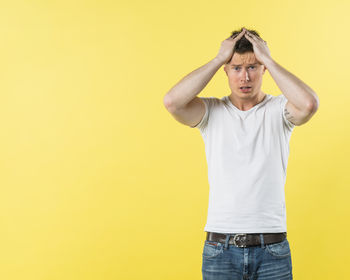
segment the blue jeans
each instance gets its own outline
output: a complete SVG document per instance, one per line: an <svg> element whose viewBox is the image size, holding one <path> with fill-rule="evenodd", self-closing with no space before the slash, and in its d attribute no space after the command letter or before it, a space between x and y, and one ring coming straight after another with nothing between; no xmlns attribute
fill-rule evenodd
<svg viewBox="0 0 350 280"><path fill-rule="evenodd" d="M292 266L291 253L287 237L281 242L270 244L264 244L262 233L260 237L262 241L261 245L248 247L237 247L232 244L228 244L228 235L235 235L234 234L226 234L226 242L222 243L218 242L205 240L202 256L202 272L203 280L242 280L246 279L253 280L288 280L293 279L292 272Z"/></svg>

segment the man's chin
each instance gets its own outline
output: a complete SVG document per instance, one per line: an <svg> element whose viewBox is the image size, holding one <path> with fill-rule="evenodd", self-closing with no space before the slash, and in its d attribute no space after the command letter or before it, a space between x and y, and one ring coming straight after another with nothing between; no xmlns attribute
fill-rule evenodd
<svg viewBox="0 0 350 280"><path fill-rule="evenodd" d="M254 91L244 92L243 92L239 90L238 91L237 93L236 91L236 96L243 97L250 97L254 95Z"/></svg>

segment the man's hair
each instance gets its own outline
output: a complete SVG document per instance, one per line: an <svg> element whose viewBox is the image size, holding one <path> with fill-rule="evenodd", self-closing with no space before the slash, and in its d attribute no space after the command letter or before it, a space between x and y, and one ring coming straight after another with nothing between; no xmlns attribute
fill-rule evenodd
<svg viewBox="0 0 350 280"><path fill-rule="evenodd" d="M254 52L253 50L253 46L248 39L244 38L246 37L244 36L239 40L237 41L234 48L234 52L236 52L240 54L243 54L247 52ZM230 37L234 38L240 34L243 30L243 27L239 30L232 31L231 35ZM258 32L257 31L245 28L246 29L251 33L261 38ZM226 65L228 63L227 61Z"/></svg>

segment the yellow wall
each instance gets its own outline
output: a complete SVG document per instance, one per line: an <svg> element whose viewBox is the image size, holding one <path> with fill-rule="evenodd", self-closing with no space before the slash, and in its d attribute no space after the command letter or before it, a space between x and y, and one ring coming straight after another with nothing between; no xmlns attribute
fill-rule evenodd
<svg viewBox="0 0 350 280"><path fill-rule="evenodd" d="M203 229L206 221L208 194L207 167L203 143L199 131L176 122L163 106L163 97L170 88L187 74L215 57L223 40L241 26L257 30L267 42L273 59L309 85L319 95L320 107L315 116L307 124L295 128L291 139L286 191L287 223L295 279L347 279L350 247L347 237L350 233L349 218L349 103L349 1L186 1L26 1L0 1L0 121L2 134L0 140L0 280L151 279L201 279L201 257L205 236ZM224 70L220 69L200 95L221 97L230 93ZM267 71L261 88L274 96L281 93Z"/></svg>

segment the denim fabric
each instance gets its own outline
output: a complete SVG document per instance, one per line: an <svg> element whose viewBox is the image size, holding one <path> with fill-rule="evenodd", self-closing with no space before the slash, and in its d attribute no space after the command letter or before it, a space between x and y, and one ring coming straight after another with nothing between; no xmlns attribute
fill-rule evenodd
<svg viewBox="0 0 350 280"><path fill-rule="evenodd" d="M263 241L261 245L249 247L237 247L232 244L228 244L228 236L233 234L227 234L225 243L205 240L202 256L202 272L203 280L242 280L246 279L253 280L288 280L293 279L292 272L292 263L289 242L286 238L281 242L265 245Z"/></svg>

